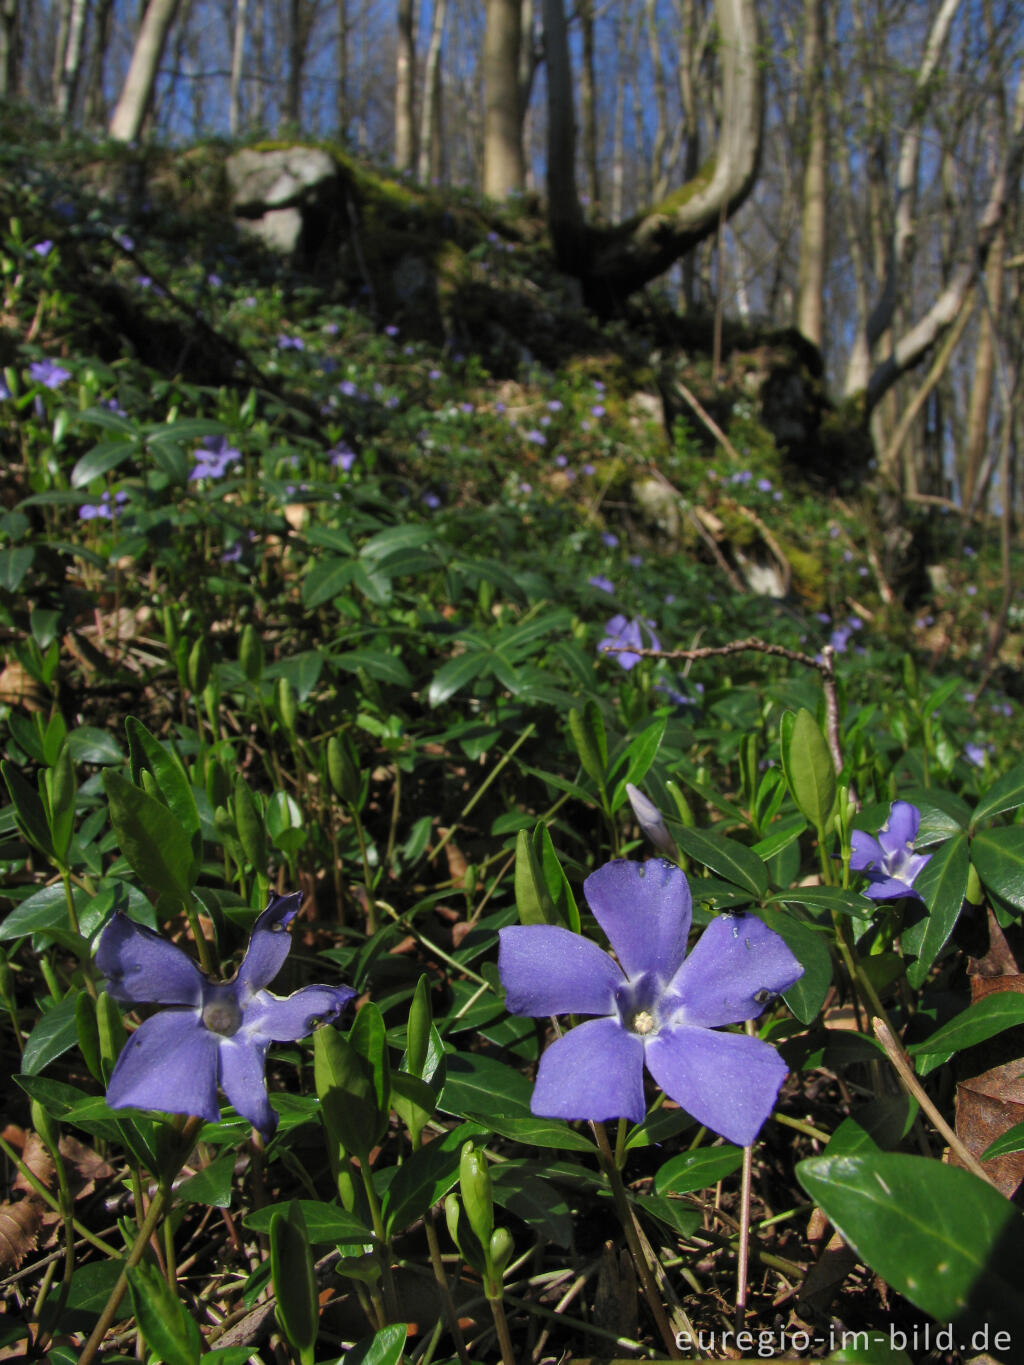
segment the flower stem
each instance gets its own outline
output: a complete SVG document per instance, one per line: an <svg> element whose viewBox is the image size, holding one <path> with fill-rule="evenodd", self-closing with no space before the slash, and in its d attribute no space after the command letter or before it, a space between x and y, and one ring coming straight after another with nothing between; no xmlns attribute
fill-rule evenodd
<svg viewBox="0 0 1024 1365"><path fill-rule="evenodd" d="M371 1172L367 1163L361 1162L359 1167L369 1207L381 1268L381 1276L383 1296L388 1322L396 1322L399 1317L397 1297L391 1266L390 1245L386 1236L379 1202L373 1184Z"/></svg>
<svg viewBox="0 0 1024 1365"><path fill-rule="evenodd" d="M503 1305L502 1296L500 1292L496 1295L487 1294L497 1334L502 1360L502 1365L516 1365L516 1358Z"/></svg>
<svg viewBox="0 0 1024 1365"><path fill-rule="evenodd" d="M609 1182L616 1210L646 1299L670 1359L678 1360L683 1358L676 1344L675 1337L661 1301L651 1267L643 1253L635 1222L635 1216L627 1197L621 1173L616 1165L603 1123L593 1121L591 1125L598 1146L602 1165Z"/></svg>
<svg viewBox="0 0 1024 1365"><path fill-rule="evenodd" d="M79 1365L90 1365L95 1358L107 1331L115 1319L121 1303L128 1288L128 1271L136 1266L142 1258L146 1248L165 1210L166 1199L163 1187L158 1187L154 1194L145 1218L140 1227L122 1271L92 1332L79 1357Z"/></svg>

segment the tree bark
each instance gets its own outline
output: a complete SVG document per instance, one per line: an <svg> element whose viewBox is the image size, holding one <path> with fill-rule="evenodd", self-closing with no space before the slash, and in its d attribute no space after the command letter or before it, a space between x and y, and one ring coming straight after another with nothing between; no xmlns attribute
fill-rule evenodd
<svg viewBox="0 0 1024 1365"><path fill-rule="evenodd" d="M99 0L94 19L94 34L85 102L85 122L92 127L105 126L107 109L104 89L105 57L110 44L113 13L113 0Z"/></svg>
<svg viewBox="0 0 1024 1365"><path fill-rule="evenodd" d="M116 141L131 142L138 138L145 118L151 106L158 69L168 34L177 12L179 0L150 0L142 19L124 84L108 130L110 137Z"/></svg>
<svg viewBox="0 0 1024 1365"><path fill-rule="evenodd" d="M442 95L441 62L444 30L447 14L447 0L435 0L430 40L425 61L418 154L417 176L421 184L434 184L440 182L442 167L441 129Z"/></svg>
<svg viewBox="0 0 1024 1365"><path fill-rule="evenodd" d="M349 25L347 9L347 0L337 0L338 32L337 91L336 115L339 141L345 142L349 119L348 91L349 71Z"/></svg>
<svg viewBox="0 0 1024 1365"><path fill-rule="evenodd" d="M235 0L234 20L232 34L232 48L229 84L229 133L232 138L237 137L241 127L241 95L244 64L247 12L248 0Z"/></svg>
<svg viewBox="0 0 1024 1365"><path fill-rule="evenodd" d="M827 181L828 171L827 116L824 63L825 16L824 0L805 0L804 68L807 129L807 145L804 175L800 248L798 273L797 327L804 336L821 350L824 337L824 284L827 243Z"/></svg>
<svg viewBox="0 0 1024 1365"><path fill-rule="evenodd" d="M394 163L398 172L412 172L416 162L414 101L415 95L415 0L398 0L395 88Z"/></svg>
<svg viewBox="0 0 1024 1365"><path fill-rule="evenodd" d="M21 43L19 0L0 0L0 97L8 98L15 95L19 88L19 78Z"/></svg>
<svg viewBox="0 0 1024 1365"><path fill-rule="evenodd" d="M522 139L522 112L520 95L521 0L487 0L483 58L483 73L485 97L483 161L483 193L492 199L501 200L524 190L525 168Z"/></svg>
<svg viewBox="0 0 1024 1365"><path fill-rule="evenodd" d="M602 313L612 313L629 294L656 277L711 234L746 200L757 178L762 140L763 77L756 0L716 0L721 76L721 123L715 150L691 181L628 221L609 228L583 225L573 180L556 181L551 160L567 171L573 139L571 83L549 71L549 209L552 238L561 267L580 278L587 303ZM545 0L545 28L549 65L555 48L567 47L564 10L559 0Z"/></svg>
<svg viewBox="0 0 1024 1365"><path fill-rule="evenodd" d="M582 50L582 62L580 78L584 181L585 188L592 214L601 201L598 146L596 85L595 81L594 0L579 0L578 10L581 28Z"/></svg>

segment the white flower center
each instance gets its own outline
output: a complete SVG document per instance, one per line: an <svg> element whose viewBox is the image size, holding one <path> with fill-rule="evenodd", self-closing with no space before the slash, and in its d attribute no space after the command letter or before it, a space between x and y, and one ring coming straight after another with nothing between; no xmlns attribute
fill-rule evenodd
<svg viewBox="0 0 1024 1365"><path fill-rule="evenodd" d="M632 1030L643 1037L655 1031L656 1023L655 1019L651 1013L645 1010L640 1010L633 1017L631 1024Z"/></svg>
<svg viewBox="0 0 1024 1365"><path fill-rule="evenodd" d="M208 1030L223 1036L233 1036L242 1025L242 1011L233 996L228 995L205 1004L201 1015L202 1023Z"/></svg>

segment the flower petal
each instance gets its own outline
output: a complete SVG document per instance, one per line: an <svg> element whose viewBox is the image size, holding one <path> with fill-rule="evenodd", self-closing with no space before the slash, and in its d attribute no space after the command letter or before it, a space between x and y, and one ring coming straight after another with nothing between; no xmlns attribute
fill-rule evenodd
<svg viewBox="0 0 1024 1365"><path fill-rule="evenodd" d="M876 839L865 831L855 829L851 833L851 857L850 866L852 870L863 871L872 866L881 868L885 860L885 853L882 847Z"/></svg>
<svg viewBox="0 0 1024 1365"><path fill-rule="evenodd" d="M265 1057L269 1041L253 1041L240 1034L222 1041L219 1050L219 1079L226 1096L237 1112L267 1139L272 1135L278 1123L278 1114L270 1107L265 1078Z"/></svg>
<svg viewBox="0 0 1024 1365"><path fill-rule="evenodd" d="M309 985L286 997L279 997L267 991L261 991L246 1004L244 1011L244 1024L239 1036L265 1041L294 1041L308 1036L319 1023L329 1022L338 1016L357 992L346 986L333 987L322 985Z"/></svg>
<svg viewBox="0 0 1024 1365"><path fill-rule="evenodd" d="M128 1039L117 1061L108 1086L106 1100L111 1108L132 1107L195 1115L215 1122L219 1117L217 1098L217 1062L219 1038L202 1026L199 1015L195 1010L178 1008L165 1011L146 1020Z"/></svg>
<svg viewBox="0 0 1024 1365"><path fill-rule="evenodd" d="M861 895L874 900L888 900L904 897L909 897L919 900L923 899L917 890L907 882L896 876L888 877L870 872L866 874L873 878L871 884L861 890Z"/></svg>
<svg viewBox="0 0 1024 1365"><path fill-rule="evenodd" d="M600 1121L621 1116L641 1123L646 1111L643 1086L643 1045L639 1037L624 1030L616 1018L588 1020L571 1030L547 1049L541 1058L530 1110L538 1116Z"/></svg>
<svg viewBox="0 0 1024 1365"><path fill-rule="evenodd" d="M196 965L182 950L119 911L113 917L102 933L96 954L96 965L107 979L107 991L116 1000L122 1002L151 1002L172 1005L198 1005L202 998L204 978Z"/></svg>
<svg viewBox="0 0 1024 1365"><path fill-rule="evenodd" d="M888 854L904 854L911 848L917 836L921 820L920 810L911 803L904 801L896 801L891 804L889 816L883 827L879 832L879 843Z"/></svg>
<svg viewBox="0 0 1024 1365"><path fill-rule="evenodd" d="M607 863L586 879L583 889L588 903L612 946L625 973L632 979L650 971L664 983L672 978L684 959L692 917L691 895L685 875L677 866L660 859L644 862L618 860Z"/></svg>
<svg viewBox="0 0 1024 1365"><path fill-rule="evenodd" d="M770 999L784 991L803 975L804 969L781 937L755 915L719 915L708 925L692 952L668 986L662 1009L671 1012L677 1007L676 1023L709 1028L758 1017Z"/></svg>
<svg viewBox="0 0 1024 1365"><path fill-rule="evenodd" d="M506 991L506 1007L510 1013L535 1017L568 1013L609 1015L615 1010L615 990L624 984L621 970L606 952L588 940L561 927L549 925L519 925L499 930L499 974Z"/></svg>
<svg viewBox="0 0 1024 1365"><path fill-rule="evenodd" d="M648 1069L665 1093L705 1126L738 1145L751 1145L771 1111L788 1069L775 1049L761 1040L741 1034L716 1032L693 1027L681 1026L661 1031L646 1044L645 1058Z"/></svg>
<svg viewBox="0 0 1024 1365"><path fill-rule="evenodd" d="M285 897L279 897L272 893L268 905L255 922L245 954L235 979L240 1001L244 1004L247 997L266 986L277 976L289 953L291 944L287 929L301 907L303 892L297 892Z"/></svg>

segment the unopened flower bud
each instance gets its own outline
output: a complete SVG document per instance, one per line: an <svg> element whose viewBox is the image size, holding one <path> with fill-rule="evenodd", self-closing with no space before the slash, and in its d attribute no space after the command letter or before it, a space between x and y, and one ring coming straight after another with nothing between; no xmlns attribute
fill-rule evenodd
<svg viewBox="0 0 1024 1365"><path fill-rule="evenodd" d="M678 850L669 832L662 813L648 797L631 783L626 783L626 793L634 814L641 829L657 850L673 861L678 861Z"/></svg>
<svg viewBox="0 0 1024 1365"><path fill-rule="evenodd" d="M462 1146L460 1158L460 1186L464 1208L471 1228L482 1248L489 1246L493 1225L493 1203L491 1179L487 1161L483 1151L475 1147L471 1141Z"/></svg>

